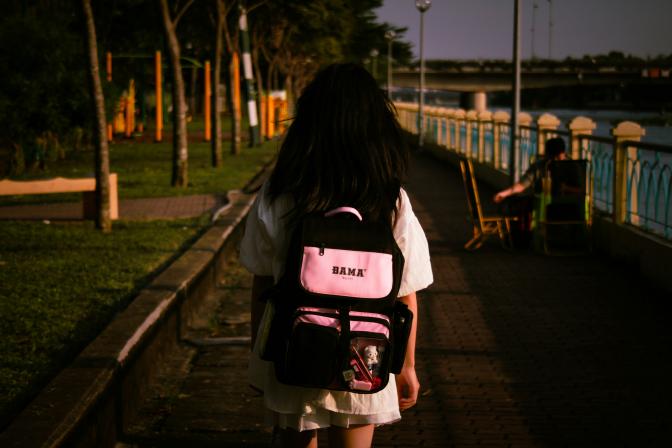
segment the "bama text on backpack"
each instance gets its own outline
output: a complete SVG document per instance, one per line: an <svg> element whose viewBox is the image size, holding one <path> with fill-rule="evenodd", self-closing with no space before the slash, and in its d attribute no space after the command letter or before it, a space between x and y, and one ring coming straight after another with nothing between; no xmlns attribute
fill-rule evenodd
<svg viewBox="0 0 672 448"><path fill-rule="evenodd" d="M288 252L285 272L282 278L264 297L268 300L266 311L272 313L269 327L261 330L262 358L273 362L277 379L284 384L364 393L376 393L387 385L390 373L399 373L402 367L413 316L405 304L396 300L400 285L404 259L394 239L390 223L365 220L355 208L342 207L326 213L312 213L302 219L293 234Z"/></svg>

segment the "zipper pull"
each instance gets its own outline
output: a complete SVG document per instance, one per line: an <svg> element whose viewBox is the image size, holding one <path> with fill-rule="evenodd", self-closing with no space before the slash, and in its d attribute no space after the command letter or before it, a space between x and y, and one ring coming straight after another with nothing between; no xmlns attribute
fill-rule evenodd
<svg viewBox="0 0 672 448"><path fill-rule="evenodd" d="M323 243L321 243L319 247L319 256L323 256L325 251L325 244Z"/></svg>

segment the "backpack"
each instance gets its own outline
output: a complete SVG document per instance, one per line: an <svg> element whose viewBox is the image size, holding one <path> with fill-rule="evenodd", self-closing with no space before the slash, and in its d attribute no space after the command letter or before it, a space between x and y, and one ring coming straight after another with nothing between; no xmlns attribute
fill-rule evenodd
<svg viewBox="0 0 672 448"><path fill-rule="evenodd" d="M406 305L396 300L401 281L404 259L395 241L390 223L365 220L355 208L342 207L326 213L311 213L300 220L290 240L284 276L264 297L268 300L266 311L272 313L269 326L261 331L261 358L273 362L277 379L284 384L362 393L376 393L387 385L390 373L399 373L403 364L413 316Z"/></svg>

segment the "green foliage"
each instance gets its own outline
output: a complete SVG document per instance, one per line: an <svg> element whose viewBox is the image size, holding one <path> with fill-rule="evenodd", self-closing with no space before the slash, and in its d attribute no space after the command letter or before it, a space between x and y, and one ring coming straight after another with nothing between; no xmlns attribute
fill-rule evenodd
<svg viewBox="0 0 672 448"><path fill-rule="evenodd" d="M82 38L72 31L75 24L72 11L53 11L49 14L22 14L8 15L0 19L0 64L3 68L0 72L0 120L3 124L0 128L0 142L26 143L30 145L36 137L48 131L63 134L74 126L84 127L89 125L89 108Z"/></svg>

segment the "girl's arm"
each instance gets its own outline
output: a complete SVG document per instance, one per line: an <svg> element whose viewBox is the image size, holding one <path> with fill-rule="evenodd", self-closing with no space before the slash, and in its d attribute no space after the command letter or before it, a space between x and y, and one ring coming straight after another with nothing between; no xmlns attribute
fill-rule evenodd
<svg viewBox="0 0 672 448"><path fill-rule="evenodd" d="M256 338L257 332L264 309L265 305L264 301L260 300L263 293L274 285L273 276L259 276L255 275L253 281L251 299L251 345L253 348Z"/></svg>
<svg viewBox="0 0 672 448"><path fill-rule="evenodd" d="M417 327L418 323L417 300L415 292L406 296L403 296L397 299L406 304L413 314L412 324L407 346L405 360L401 372L397 375L396 379L400 410L405 410L415 405L418 397L420 386L415 369L415 354Z"/></svg>

